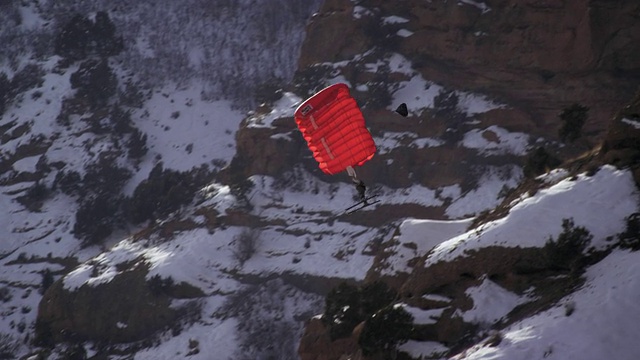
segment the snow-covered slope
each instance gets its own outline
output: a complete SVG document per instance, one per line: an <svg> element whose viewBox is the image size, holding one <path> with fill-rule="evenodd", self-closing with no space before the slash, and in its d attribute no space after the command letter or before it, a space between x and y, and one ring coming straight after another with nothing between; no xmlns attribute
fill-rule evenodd
<svg viewBox="0 0 640 360"><path fill-rule="evenodd" d="M174 284L186 283L202 292L195 298L171 298L171 308L194 307L197 313L173 328L161 328L146 340L106 345L100 338L77 342L89 356L108 354L110 359L261 359L295 359L306 320L322 312L325 293L340 281L361 282L371 275L392 276L411 273L417 259L426 257L425 265L467 256L465 251L496 245L506 247L541 247L549 237L558 237L563 218L570 218L594 234L593 247L604 249L608 238L623 231L627 217L638 210L638 194L629 172L606 166L593 175L581 174L571 179L567 172L555 172L541 179L548 187L516 201L506 217L469 230L474 215L500 204L502 189L516 187L523 170L512 163L484 168L474 189L465 192L458 184L433 189L419 184L402 188L371 186L383 205L401 207L404 203L443 209L443 220L407 218L371 226L340 213L353 202L353 189L347 180L327 181L296 165L283 176L252 175L250 189L243 193L215 179L215 174L236 156L235 137L240 126L271 129L276 121L290 117L302 98L288 91L264 114L245 114L255 89L267 82L287 83L294 73L305 21L320 2L262 1L113 2L53 1L1 4L0 27L0 71L12 79L30 64L42 69L42 80L14 93L1 115L0 236L0 352L8 358L62 357L77 345L61 342L51 350L33 341L42 293L55 280L70 297L80 289L97 289L132 270L132 264L140 264L146 280L171 279ZM460 359L603 358L633 359L636 352L633 299L640 289L633 270L638 253L615 248L610 255L587 271L585 285L550 309L501 329L502 343L490 348L481 344L455 356ZM135 224L123 218L103 242L86 245L74 231L83 201L95 194L66 192L55 186L58 173L78 173L81 179L105 156L130 174L113 197L131 197L158 164L182 173L204 165L212 172L193 200L160 218ZM98 116L105 109L70 114L67 125L58 117L78 92L70 80L80 67L79 61L63 67L64 60L52 53L52 41L58 28L75 12L90 17L106 9L126 43L124 52L108 60L118 80L118 93L109 100L119 104L130 81L142 92L139 106L123 106L130 114L131 126L146 136L147 153L138 158L127 156L125 144L133 135L116 135L108 125L112 115ZM363 53L343 62L320 64L331 70L320 86L342 81L363 94L370 90L367 83L350 82L342 73L355 63L369 75L385 68L404 79L389 86L393 90L388 112L404 101L414 115L435 109L435 98L447 89L420 76L404 56ZM467 291L475 307L460 314L469 323L491 324L505 318L513 308L530 300L526 295L512 293L488 279ZM479 126L461 135L459 146L483 156L508 155L523 156L529 148L530 137L498 126ZM376 131L375 138L380 155L391 166L393 151L444 146L445 140L413 132ZM479 94L455 91L459 101L455 108L474 125L474 116L504 107ZM436 356L451 349L442 343L410 341L400 349L414 356ZM428 324L441 315L443 310L423 310L403 304L420 324ZM43 184L49 192L29 208L21 199ZM108 319L118 330L133 326L134 313ZM361 216L385 215L381 207L370 207ZM273 136L292 141L296 131ZM565 316L567 303L576 309L572 316ZM96 131L95 120L104 125L109 131ZM402 24L405 19L396 16L385 20ZM389 256L379 260L381 244ZM108 183L115 172L102 176ZM430 294L424 298L448 301ZM108 295L123 298L126 292Z"/></svg>
<svg viewBox="0 0 640 360"><path fill-rule="evenodd" d="M478 325L487 332L478 344L452 358L457 359L600 359L605 358L634 359L640 351L636 339L640 334L640 330L635 323L638 311L632 300L640 290L635 264L640 258L640 253L616 248L604 259L586 270L584 284L575 292L563 298L549 309L524 320L517 321L500 330L488 331L501 322L508 323L509 315L516 307L536 300L535 287L522 295L511 292L485 277L479 286L468 288L466 292L474 307L458 314L466 321ZM562 232L562 219L573 219L576 226L584 227L593 237L587 247L593 250L602 250L615 244L618 235L626 230L626 221L639 210L640 194L630 173L607 166L591 176L583 174L571 179L557 171L540 179L548 182L548 187L531 196L524 196L514 202L508 215L500 219L483 224L458 235L452 234L446 240L431 244L418 246L421 254L427 254L425 268L441 262L451 262L470 255L479 249L498 246L503 247L542 248L551 239L557 239ZM402 249L405 244L422 242L424 238L440 239L429 232L438 225L411 221L402 225L406 229L395 248ZM433 344L411 341L400 348L415 356L430 356L443 352L442 344L434 348ZM419 318L423 312L414 310L414 317ZM417 236L414 229L423 229Z"/></svg>
<svg viewBox="0 0 640 360"><path fill-rule="evenodd" d="M556 306L532 317L515 323L502 331L500 335L501 341L496 345L488 345L484 341L452 359L567 359L614 359L629 360L636 359L640 351L640 345L637 341L640 331L636 321L640 316L639 310L634 300L640 295L640 286L637 275L640 256L638 252L620 250L613 253L587 271L586 282L582 288L564 299ZM485 292L487 310L495 307L494 294Z"/></svg>

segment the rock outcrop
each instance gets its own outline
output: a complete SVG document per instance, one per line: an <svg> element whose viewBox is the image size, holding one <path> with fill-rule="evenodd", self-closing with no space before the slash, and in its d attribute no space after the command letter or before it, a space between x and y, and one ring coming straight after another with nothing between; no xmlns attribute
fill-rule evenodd
<svg viewBox="0 0 640 360"><path fill-rule="evenodd" d="M436 1L430 2L414 0L401 2L370 1L356 5L372 13L355 20L353 16L355 5L351 1L328 1L310 25L307 40L303 46L299 66L303 68L318 63L345 60L383 42L409 59L425 78L455 89L466 89L492 95L508 105L520 117L525 116L523 123L534 134L553 139L557 128L557 115L566 106L573 103L583 104L591 108L586 130L594 139L602 136L610 119L621 106L630 99L637 87L640 71L640 26L637 20L640 4L631 0L604 1L556 0L510 0L479 2ZM409 21L401 24L382 24L382 18L397 15ZM398 29L406 29L411 35L397 36Z"/></svg>
<svg viewBox="0 0 640 360"><path fill-rule="evenodd" d="M335 76L335 68L326 64L340 62L339 75L355 86L351 91L361 105L373 136L384 137L384 133L411 134L415 136L386 140L399 146L380 152L359 171L361 177L396 189L416 184L431 188L459 185L463 193L474 188L480 175L490 167L525 164L524 153L481 154L460 144L464 135L472 130L479 130L487 141L500 144L502 140L486 129L495 125L510 132L528 134L531 142L550 145L561 160L575 157L602 141L612 117L633 96L640 79L640 25L633 16L640 12L640 5L632 1L526 1L506 0L494 2L419 1L387 2L378 0L357 3L345 0L327 1L310 23L299 61L299 72L294 82L295 92L302 97L307 95L301 83L317 87L320 79ZM505 106L467 117L460 113L433 108L400 121L394 113L385 107L386 95L376 95L372 84L380 83L389 86L408 79L404 73L364 70L365 64L375 63L388 53L400 53L423 78L441 85L448 90L463 90L486 95ZM293 118L281 118L270 128L242 127L237 134L238 152L236 163L244 175L261 174L277 177L299 163L327 182L348 179L325 176L317 170L295 129ZM573 144L559 143L560 112L576 102L589 108L581 139ZM415 139L440 141L437 145L421 146L409 145ZM370 90L362 90L357 84L365 84ZM388 20L394 16L401 17L402 21Z"/></svg>
<svg viewBox="0 0 640 360"><path fill-rule="evenodd" d="M148 269L143 263L133 264L131 269L118 273L111 281L96 285L85 284L76 289L66 289L62 279L54 283L45 293L38 309L38 323L37 336L43 341L50 336L55 342L74 340L88 340L118 343L142 340L158 331L165 329L175 324L184 311L171 307L172 298L192 298L203 296L202 291L186 283L174 284L158 277L156 282L147 280Z"/></svg>
<svg viewBox="0 0 640 360"><path fill-rule="evenodd" d="M640 82L640 3L629 0L604 1L556 0L507 0L476 2L410 0L401 2L378 0L356 3L346 0L327 1L308 27L309 32L299 62L301 70L323 63L346 61L375 47L386 47L403 55L424 78L452 89L462 89L489 95L507 106L478 115L475 119L481 128L497 125L510 131L526 133L547 143L558 143L559 113L573 103L589 107L589 116L583 131L584 138L575 146L561 146L553 149L566 160L594 147L587 155L569 164L569 170L607 163L633 168L637 183L640 178L640 101L638 96L628 105ZM552 268L545 262L543 249L490 247L446 262L415 266L412 273L389 279L370 272L368 281L382 279L401 292L401 301L424 310L445 309L436 323L423 331L421 341L439 341L454 351L465 344L474 327L456 315L474 306L465 291L487 279L519 295L532 288L537 299L514 309L509 315L509 322L530 315L554 303L580 283L580 279ZM473 187L473 177L469 173L470 165L497 165L522 161L515 156L483 156L449 142L440 146L416 150L405 147L389 154L380 154L364 167L362 173L390 186L401 187L417 183L433 188L460 183L463 189ZM315 318L308 323L299 351L302 360L360 358L356 334L332 343L322 322ZM365 108L368 125L388 131L408 131L427 137L442 138L450 124L448 117L428 112L419 115L415 123L405 122L401 125L389 121L389 110ZM364 83L363 75L355 69L342 75L354 83ZM424 299L430 293L450 300L445 304L433 303ZM500 141L489 130L481 135L488 141ZM394 15L409 20L405 22L383 21ZM414 264L425 264L425 255L415 259ZM411 172L412 178L398 177ZM421 125L426 119L430 126ZM397 36L401 29L405 36Z"/></svg>
<svg viewBox="0 0 640 360"><path fill-rule="evenodd" d="M617 115L610 125L602 147L600 155L604 162L623 167L629 167L632 169L636 183L640 186L640 92L638 92L630 104L624 107Z"/></svg>

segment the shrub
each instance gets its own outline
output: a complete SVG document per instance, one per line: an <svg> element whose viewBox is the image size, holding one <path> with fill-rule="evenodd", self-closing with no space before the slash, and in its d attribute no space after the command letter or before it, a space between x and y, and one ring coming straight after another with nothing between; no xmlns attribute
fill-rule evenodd
<svg viewBox="0 0 640 360"><path fill-rule="evenodd" d="M41 272L42 279L41 282L41 286L39 290L40 294L44 294L49 287L54 283L54 277L51 271L47 268Z"/></svg>
<svg viewBox="0 0 640 360"><path fill-rule="evenodd" d="M92 194L118 197L124 184L128 181L131 176L131 172L127 168L119 167L116 162L118 159L106 156L102 156L97 162L90 164L86 167L86 172L82 181L83 186L82 190L83 194Z"/></svg>
<svg viewBox="0 0 640 360"><path fill-rule="evenodd" d="M26 191L25 195L18 197L17 200L21 205L25 206L28 210L32 212L39 212L43 202L48 198L50 194L50 190L47 186L43 184L36 180L35 184Z"/></svg>
<svg viewBox="0 0 640 360"><path fill-rule="evenodd" d="M142 108L145 98L145 94L139 90L138 85L134 84L132 80L127 80L124 85L122 90L119 94L119 102L126 106L137 108Z"/></svg>
<svg viewBox="0 0 640 360"><path fill-rule="evenodd" d="M128 208L127 212L132 223L136 224L147 220L164 217L177 210L182 206L191 202L197 190L208 180L209 173L205 166L188 172L180 172L168 169L163 169L163 163L158 163L152 170L147 179L141 182L135 190L128 204Z"/></svg>
<svg viewBox="0 0 640 360"><path fill-rule="evenodd" d="M77 72L73 73L70 78L71 87L77 90L77 95L82 98L87 99L90 105L95 108L105 105L110 97L116 93L117 85L117 79L109 66L108 61L104 59L100 60L89 59L83 62L80 66Z"/></svg>
<svg viewBox="0 0 640 360"><path fill-rule="evenodd" d="M433 106L437 115L444 116L449 116L458 113L459 96L457 95L455 91L441 89L438 93L434 98L433 102Z"/></svg>
<svg viewBox="0 0 640 360"><path fill-rule="evenodd" d="M0 287L0 301L4 303L5 303L11 300L12 298L11 289L8 287L10 286L4 286Z"/></svg>
<svg viewBox="0 0 640 360"><path fill-rule="evenodd" d="M564 142L568 141L573 142L581 136L582 129L587 119L589 108L578 104L573 104L562 111L559 116L562 121L562 124L559 130L559 137Z"/></svg>
<svg viewBox="0 0 640 360"><path fill-rule="evenodd" d="M389 288L383 281L376 281L375 282L369 283L363 286L360 290L361 305L363 314L372 314L393 302L397 296L397 294L394 290Z"/></svg>
<svg viewBox="0 0 640 360"><path fill-rule="evenodd" d="M379 12L372 16L368 16L362 19L363 23L362 26L364 35L368 37L371 41L374 44L385 53L392 53L397 52L400 41L397 32L402 28L401 24L388 23L383 20Z"/></svg>
<svg viewBox="0 0 640 360"><path fill-rule="evenodd" d="M249 211L253 208L250 202L249 195L255 184L243 174L245 169L246 169L247 159L240 154L236 154L231 161L227 169L228 173L228 180L226 181L229 185L231 194L236 198L239 206Z"/></svg>
<svg viewBox="0 0 640 360"><path fill-rule="evenodd" d="M62 354L62 359L67 360L87 360L87 353L85 348L82 343L76 343L74 344L70 344L67 348Z"/></svg>
<svg viewBox="0 0 640 360"><path fill-rule="evenodd" d="M442 137L444 140L450 143L456 143L463 139L462 126L467 118L466 114L459 110L459 96L455 91L443 89L440 89L438 94L434 98L433 102L434 114L437 118L446 119L447 123L447 128Z"/></svg>
<svg viewBox="0 0 640 360"><path fill-rule="evenodd" d="M0 333L0 359L13 359L17 358L15 354L18 350L21 344L13 338L10 334Z"/></svg>
<svg viewBox="0 0 640 360"><path fill-rule="evenodd" d="M35 323L33 344L40 347L49 348L53 348L55 345L55 341L53 333L50 326L49 322L37 318Z"/></svg>
<svg viewBox="0 0 640 360"><path fill-rule="evenodd" d="M108 194L102 194L95 196L91 196L84 200L77 210L75 217L75 222L72 233L83 241L83 245L86 246L98 244L112 233L114 225L119 219L119 211L122 201L121 197Z"/></svg>
<svg viewBox="0 0 640 360"><path fill-rule="evenodd" d="M169 276L170 277L163 278L159 275L154 275L148 280L147 284L152 295L157 296L164 294L166 295L174 284L173 278Z"/></svg>
<svg viewBox="0 0 640 360"><path fill-rule="evenodd" d="M122 37L116 36L116 30L114 25L106 12L98 11L94 22L79 14L74 15L61 29L57 34L54 41L54 52L58 55L74 60L81 60L92 54L104 57L116 55L124 49Z"/></svg>
<svg viewBox="0 0 640 360"><path fill-rule="evenodd" d="M21 93L30 89L42 86L45 72L41 67L35 64L27 64L13 76L10 85L10 90L8 96L13 97Z"/></svg>
<svg viewBox="0 0 640 360"><path fill-rule="evenodd" d="M272 104L281 98L283 94L282 92L283 82L281 79L273 79L273 80L262 83L258 85L254 91L254 96L258 104L266 103L267 104Z"/></svg>
<svg viewBox="0 0 640 360"><path fill-rule="evenodd" d="M105 57L118 55L123 49L123 38L116 36L116 30L115 26L105 11L100 11L96 13L95 22L93 25L91 36L95 44L95 50L98 55Z"/></svg>
<svg viewBox="0 0 640 360"><path fill-rule="evenodd" d="M347 336L353 331L354 327L376 312L392 303L397 294L384 283L380 281L376 281L359 288L342 282L338 287L332 289L325 299L325 310L322 321L330 327L330 337L333 340Z"/></svg>
<svg viewBox="0 0 640 360"><path fill-rule="evenodd" d="M254 229L244 229L240 234L235 237L233 242L235 245L233 252L234 259L238 261L241 266L248 260L256 253L259 237L259 232Z"/></svg>
<svg viewBox="0 0 640 360"><path fill-rule="evenodd" d="M54 41L54 52L58 55L76 60L82 59L86 57L91 39L88 35L91 34L93 23L87 18L79 14L76 14L66 23L58 33Z"/></svg>
<svg viewBox="0 0 640 360"><path fill-rule="evenodd" d="M387 306L377 312L367 319L359 338L358 343L362 350L364 355L368 356L381 353L387 356L391 355L397 346L406 342L411 334L413 329L413 317L400 306Z"/></svg>
<svg viewBox="0 0 640 360"><path fill-rule="evenodd" d="M621 248L626 249L631 249L632 251L636 251L640 250L640 213L635 213L626 218L627 223L625 231L619 234L618 237L619 242L618 243Z"/></svg>
<svg viewBox="0 0 640 360"><path fill-rule="evenodd" d="M389 87L391 86L384 72L376 74L375 78L367 83L368 89L368 94L367 99L365 105L372 108L377 109L384 108L390 105L393 99Z"/></svg>
<svg viewBox="0 0 640 360"><path fill-rule="evenodd" d="M132 124L131 115L130 111L124 110L116 103L111 109L109 116L114 130L116 134L121 135L132 132L134 128Z"/></svg>
<svg viewBox="0 0 640 360"><path fill-rule="evenodd" d="M360 294L358 288L342 282L339 286L331 290L327 296L325 302L325 311L323 316L323 320L330 328L330 336L332 340L348 336L356 325L362 321L362 317L360 313Z"/></svg>
<svg viewBox="0 0 640 360"><path fill-rule="evenodd" d="M526 161L523 171L524 175L529 178L533 178L546 172L550 169L552 169L560 165L560 160L550 154L546 151L544 147L538 147L534 152L530 153Z"/></svg>
<svg viewBox="0 0 640 360"><path fill-rule="evenodd" d="M304 98L308 97L325 87L326 83L325 82L328 76L331 72L332 68L326 65L312 65L297 71L294 75L294 79L292 83L295 84L296 92L298 95Z"/></svg>
<svg viewBox="0 0 640 360"><path fill-rule="evenodd" d="M132 159L139 159L143 157L148 152L147 141L147 135L141 132L137 128L133 130L127 143L128 153L128 157Z"/></svg>
<svg viewBox="0 0 640 360"><path fill-rule="evenodd" d="M81 175L75 171L61 171L56 174L53 185L53 189L59 189L63 193L67 195L77 195L81 187L81 183L82 179Z"/></svg>
<svg viewBox="0 0 640 360"><path fill-rule="evenodd" d="M579 268L582 260L585 256L584 252L593 237L586 228L574 225L573 219L562 219L562 226L563 230L555 241L551 238L548 239L543 249L548 267L554 270L569 270L574 274Z"/></svg>
<svg viewBox="0 0 640 360"><path fill-rule="evenodd" d="M10 88L11 90L11 84L6 74L2 72L0 72L0 115L2 115L9 100Z"/></svg>

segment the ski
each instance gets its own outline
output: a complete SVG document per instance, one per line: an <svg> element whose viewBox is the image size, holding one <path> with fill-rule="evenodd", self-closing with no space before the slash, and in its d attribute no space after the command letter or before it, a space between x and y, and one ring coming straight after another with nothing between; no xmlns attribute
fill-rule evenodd
<svg viewBox="0 0 640 360"><path fill-rule="evenodd" d="M352 214L360 210L380 202L380 200L376 200L372 201L370 201L376 197L372 196L367 198L366 198L351 206L345 209L344 214L347 215Z"/></svg>

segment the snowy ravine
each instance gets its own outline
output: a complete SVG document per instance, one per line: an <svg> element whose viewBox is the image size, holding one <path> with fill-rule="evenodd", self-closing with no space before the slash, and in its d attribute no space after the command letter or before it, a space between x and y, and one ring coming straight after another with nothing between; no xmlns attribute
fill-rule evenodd
<svg viewBox="0 0 640 360"><path fill-rule="evenodd" d="M376 227L363 225L339 214L353 202L353 188L346 178L328 184L297 165L280 179L260 174L249 177L253 186L243 200L228 186L213 180L200 188L194 200L162 219L117 227L100 245L84 246L73 231L81 198L52 189L58 172L76 172L81 176L102 156L116 153L116 165L132 173L119 191L130 197L158 163L174 171L187 171L205 164L215 174L236 156L235 136L240 126L271 128L276 120L290 118L302 98L286 91L266 114L245 113L255 88L271 81L287 83L293 74L306 20L321 3L274 0L155 2L44 0L0 5L0 22L0 41L9 45L0 49L0 71L13 78L32 63L43 71L42 81L17 93L1 115L0 244L0 357L36 359L49 351L33 344L36 317L43 290L55 280L68 292L108 284L133 263L145 265L147 281L157 277L191 285L203 293L195 300L173 299L172 308L194 303L198 313L178 331L163 328L146 341L106 346L95 340L81 343L88 356L109 354L109 359L297 359L298 344L307 320L322 312L328 284L363 281L375 263L377 245L395 240L381 276L411 272L411 260L429 254L428 264L466 256L465 251L494 245L542 247L547 239L559 235L563 218L571 218L594 234L592 245L601 250L609 238L625 230L625 219L638 210L639 195L630 173L607 165L594 174L572 177L560 169L540 178L547 186L536 194L518 199L507 216L470 230L474 215L501 204L501 189L514 188L522 177L522 168L511 164L490 168L481 175L476 188L464 193L459 185L433 189L418 185L398 189L374 185L381 204L444 207L445 220L405 218ZM502 332L502 342L493 348L481 343L454 357L458 359L636 359L639 331L633 320L640 317L634 301L640 294L637 272L640 253L617 249L587 271L585 285L550 309L513 324ZM97 134L88 123L93 114L72 114L70 125L57 122L65 102L77 92L70 83L79 63L60 68L61 58L51 53L51 42L57 27L76 12L90 17L107 9L126 45L123 53L109 60L122 92L126 79L147 90L140 106L128 108L133 126L146 136L147 154L135 160L125 156L121 139L108 132ZM394 85L389 111L403 101L415 113L434 107L434 99L443 88L421 77L406 58L397 53L380 59L362 53L351 60L362 61L364 72L375 73L382 65L406 79ZM467 292L475 307L461 314L466 322L488 324L504 318L515 307L531 299L502 289L488 278ZM485 156L507 154L521 157L530 149L530 136L494 126L476 128L462 135L459 146ZM443 146L444 140L411 133L379 130L374 137L381 156L401 147L416 149ZM460 99L457 110L469 117L502 107L480 95L456 91ZM436 357L449 350L444 344L410 341L400 348L415 357ZM19 200L38 184L52 190L38 209L30 210ZM334 70L326 83L346 82L352 87L366 92L366 84L349 83L340 72L350 61L322 64ZM400 304L414 315L415 323L429 324L443 311L423 310ZM49 353L49 359L62 358L70 344L60 344ZM123 319L112 319L119 330L131 326ZM462 1L467 4L487 9L483 2ZM170 230L177 223L189 224L187 229ZM252 246L243 253L239 247L248 240ZM493 133L497 141L488 141L483 132ZM575 309L573 316L565 316L567 305ZM297 132L276 135L291 140ZM372 206L361 214L373 214L377 208ZM404 23L399 16L384 21Z"/></svg>

